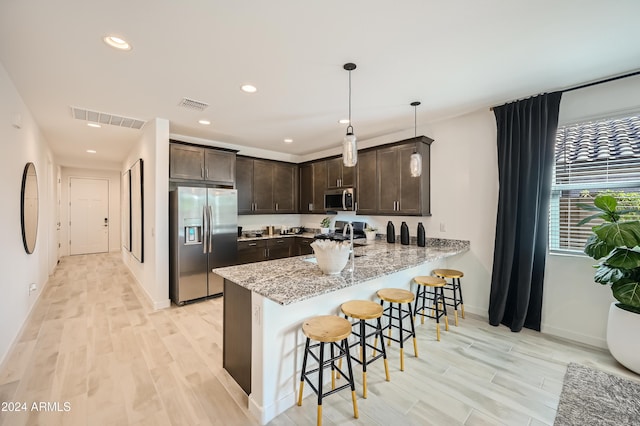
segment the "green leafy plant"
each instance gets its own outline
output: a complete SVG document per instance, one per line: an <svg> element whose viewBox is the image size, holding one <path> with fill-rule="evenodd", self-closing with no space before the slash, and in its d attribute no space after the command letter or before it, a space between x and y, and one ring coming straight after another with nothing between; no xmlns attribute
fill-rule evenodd
<svg viewBox="0 0 640 426"><path fill-rule="evenodd" d="M592 227L593 234L588 239L584 249L586 254L600 262L596 265L595 282L605 285L610 285L614 298L618 300L618 306L628 311L640 313L640 220L623 220L623 216L636 218L640 210L633 208L627 208L619 206L616 197L606 194L600 194L594 200L593 204L579 204L578 206L585 210L597 212L582 220L578 225L583 225L597 218L604 219L604 223Z"/></svg>
<svg viewBox="0 0 640 426"><path fill-rule="evenodd" d="M321 227L325 228L329 228L331 224L331 219L328 217L326 217L322 219L321 223Z"/></svg>
<svg viewBox="0 0 640 426"><path fill-rule="evenodd" d="M377 227L373 226L371 226L367 224L364 230L366 231L370 231L373 232L377 231Z"/></svg>

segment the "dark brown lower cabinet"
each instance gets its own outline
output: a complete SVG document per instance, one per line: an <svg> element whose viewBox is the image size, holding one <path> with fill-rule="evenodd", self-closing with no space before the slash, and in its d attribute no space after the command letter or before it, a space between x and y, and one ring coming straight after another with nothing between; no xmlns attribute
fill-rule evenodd
<svg viewBox="0 0 640 426"><path fill-rule="evenodd" d="M267 255L269 260L279 259L284 258L291 257L293 254L292 250L294 241L294 238L290 237L285 238L279 238L271 239L267 240Z"/></svg>
<svg viewBox="0 0 640 426"><path fill-rule="evenodd" d="M297 256L304 255L313 254L313 249L310 244L315 240L313 238L295 237L295 252Z"/></svg>
<svg viewBox="0 0 640 426"><path fill-rule="evenodd" d="M258 262L268 260L267 253L267 240L253 240L249 241L238 241L237 263L242 264Z"/></svg>
<svg viewBox="0 0 640 426"><path fill-rule="evenodd" d="M251 291L225 279L224 284L224 294L223 303L224 307L223 320L223 366L241 387L248 396L251 392L251 354L252 332Z"/></svg>
<svg viewBox="0 0 640 426"><path fill-rule="evenodd" d="M238 247L237 264L244 264L276 259L285 258L297 255L295 249L295 241L296 237L284 237L282 238L264 239L260 240L238 241Z"/></svg>

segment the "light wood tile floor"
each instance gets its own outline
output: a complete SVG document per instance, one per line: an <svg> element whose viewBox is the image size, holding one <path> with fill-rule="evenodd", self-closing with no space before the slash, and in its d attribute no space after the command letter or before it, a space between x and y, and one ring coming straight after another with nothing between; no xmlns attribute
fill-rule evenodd
<svg viewBox="0 0 640 426"><path fill-rule="evenodd" d="M0 401L26 403L27 412L0 412L0 425L257 425L247 410L247 397L222 368L222 302L220 298L154 312L121 261L121 254L64 257L43 292L12 351L0 369ZM420 358L414 358L410 342L405 351L405 372L399 372L399 352L396 345L389 350L390 382L385 381L382 363L372 363L368 370L368 399L361 399L360 367L355 365L360 419L352 419L350 393L345 391L325 398L324 404L324 425L352 424L373 425L549 425L553 423L566 365L573 361L638 380L636 376L620 367L606 351L579 345L526 330L515 334L504 327L491 327L482 319L468 315L458 328L452 325L437 343L431 321L417 327ZM271 422L272 426L316 424L316 398L308 396L301 407L294 406ZM48 412L31 410L33 402L49 402Z"/></svg>

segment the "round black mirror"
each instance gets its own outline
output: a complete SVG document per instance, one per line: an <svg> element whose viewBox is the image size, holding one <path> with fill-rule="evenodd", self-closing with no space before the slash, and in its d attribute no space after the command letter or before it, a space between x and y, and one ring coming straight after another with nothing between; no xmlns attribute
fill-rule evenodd
<svg viewBox="0 0 640 426"><path fill-rule="evenodd" d="M34 252L37 237L38 219L38 186L36 170L34 164L30 162L25 165L22 179L21 200L21 221L22 235L24 247L27 253L30 254Z"/></svg>

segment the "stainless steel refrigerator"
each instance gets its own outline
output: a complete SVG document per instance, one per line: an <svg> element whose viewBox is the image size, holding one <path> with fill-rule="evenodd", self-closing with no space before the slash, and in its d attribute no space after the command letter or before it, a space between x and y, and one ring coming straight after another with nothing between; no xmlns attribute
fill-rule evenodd
<svg viewBox="0 0 640 426"><path fill-rule="evenodd" d="M223 279L210 272L214 268L227 266L235 264L237 255L237 190L233 189L179 186L170 192L170 212L169 216L170 234L170 297L173 302L180 305L187 301L223 294Z"/></svg>

